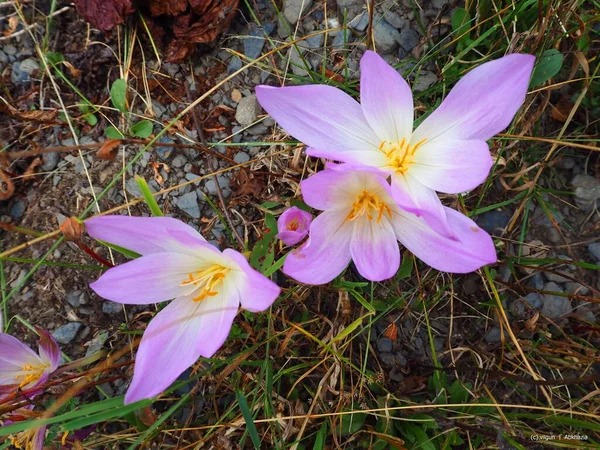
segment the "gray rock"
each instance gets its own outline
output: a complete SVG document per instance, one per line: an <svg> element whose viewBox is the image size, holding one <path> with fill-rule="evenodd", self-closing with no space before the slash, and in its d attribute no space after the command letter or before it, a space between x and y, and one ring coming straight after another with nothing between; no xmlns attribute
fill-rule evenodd
<svg viewBox="0 0 600 450"><path fill-rule="evenodd" d="M523 298L531 307L535 309L539 309L542 305L543 302L542 297L539 293L530 293L526 296Z"/></svg>
<svg viewBox="0 0 600 450"><path fill-rule="evenodd" d="M588 245L588 250L591 255L596 263L600 263L600 242L596 242L598 243L593 243Z"/></svg>
<svg viewBox="0 0 600 450"><path fill-rule="evenodd" d="M156 148L156 152L160 159L165 160L169 158L173 151L173 147L165 147L157 146ZM173 144L174 140L164 135L159 138L158 142L160 143Z"/></svg>
<svg viewBox="0 0 600 450"><path fill-rule="evenodd" d="M411 52L415 46L419 43L420 37L417 31L411 28L401 32L399 38L398 42L404 51L407 53ZM400 57L403 57L407 54L405 54Z"/></svg>
<svg viewBox="0 0 600 450"><path fill-rule="evenodd" d="M489 331L485 334L484 339L489 343L495 343L500 342L501 338L501 331L499 327L495 326L488 330Z"/></svg>
<svg viewBox="0 0 600 450"><path fill-rule="evenodd" d="M391 352L392 350L393 343L392 342L389 338L382 337L377 340L377 347L380 352Z"/></svg>
<svg viewBox="0 0 600 450"><path fill-rule="evenodd" d="M437 82L437 76L433 72L427 71L422 71L413 87L413 91L420 92L424 91Z"/></svg>
<svg viewBox="0 0 600 450"><path fill-rule="evenodd" d="M557 168L569 170L574 168L576 164L576 163L574 159L569 157L564 157L560 159L556 165Z"/></svg>
<svg viewBox="0 0 600 450"><path fill-rule="evenodd" d="M262 109L257 99L256 95L252 95L248 96L241 99L238 104L235 117L238 123L243 126L249 126L258 119L258 115L262 113Z"/></svg>
<svg viewBox="0 0 600 450"><path fill-rule="evenodd" d="M347 16L352 17L356 16L361 9L365 6L365 0L336 0L338 7L338 12L343 15L344 9L347 10Z"/></svg>
<svg viewBox="0 0 600 450"><path fill-rule="evenodd" d="M220 187L224 197L228 197L231 192L230 185L230 181L227 177L220 173L217 177L219 183L219 187ZM208 194L213 195L218 195L218 189L214 179L212 178L207 180L205 184L205 189Z"/></svg>
<svg viewBox="0 0 600 450"><path fill-rule="evenodd" d="M552 319L558 318L570 313L572 309L570 301L567 297L563 297L551 294L542 294L543 303L541 313L546 316ZM561 288L554 282L548 282L543 289L546 291L559 292L563 292Z"/></svg>
<svg viewBox="0 0 600 450"><path fill-rule="evenodd" d="M525 314L526 308L524 302L518 299L516 299L510 303L509 310L510 313L515 317L521 317Z"/></svg>
<svg viewBox="0 0 600 450"><path fill-rule="evenodd" d="M36 60L32 58L28 58L20 62L16 62L12 64L11 81L16 84L19 83L25 83L30 82L34 73L40 69L39 65Z"/></svg>
<svg viewBox="0 0 600 450"><path fill-rule="evenodd" d="M74 340L77 334L84 325L80 322L70 322L60 327L53 332L52 335L57 342L64 345L69 344Z"/></svg>
<svg viewBox="0 0 600 450"><path fill-rule="evenodd" d="M228 69L227 67L228 74L230 74L235 72L242 68L242 62L239 57L235 56L230 59L230 60L228 64Z"/></svg>
<svg viewBox="0 0 600 450"><path fill-rule="evenodd" d="M248 154L244 152L240 151L242 152L238 152L234 157L234 161L238 164L241 164L246 162L250 160L250 158Z"/></svg>
<svg viewBox="0 0 600 450"><path fill-rule="evenodd" d="M290 62L290 66L293 73L299 76L306 76L312 68L310 61L302 56L307 52L309 48L309 44L304 41L300 41L302 42L298 42L296 46L291 47L288 53L288 57Z"/></svg>
<svg viewBox="0 0 600 450"><path fill-rule="evenodd" d="M198 202L198 198L196 192L192 191L182 195L178 197L175 202L177 207L178 207L190 216L196 219L201 217L200 208Z"/></svg>
<svg viewBox="0 0 600 450"><path fill-rule="evenodd" d="M296 24L301 17L308 11L312 4L312 0L284 0L283 5L283 14L285 18L288 22L292 24Z"/></svg>
<svg viewBox="0 0 600 450"><path fill-rule="evenodd" d="M180 154L174 157L170 165L176 168L182 168L188 162L186 157L184 155Z"/></svg>
<svg viewBox="0 0 600 450"><path fill-rule="evenodd" d="M105 301L102 305L102 312L108 314L118 314L123 312L123 308L122 304L110 301Z"/></svg>
<svg viewBox="0 0 600 450"><path fill-rule="evenodd" d="M507 212L503 210L493 210L482 214L477 217L476 221L479 226L486 231L491 234L496 236L500 236L503 234L498 232L503 229L507 226L511 216Z"/></svg>
<svg viewBox="0 0 600 450"><path fill-rule="evenodd" d="M540 272L536 272L528 281L527 285L535 288L541 290L543 289L545 282L545 280L543 276Z"/></svg>
<svg viewBox="0 0 600 450"><path fill-rule="evenodd" d="M142 194L136 181L134 178L129 178L125 183L125 188L128 193L133 196L138 198L142 197ZM153 193L157 192L149 182L148 186L151 192Z"/></svg>
<svg viewBox="0 0 600 450"><path fill-rule="evenodd" d="M375 24L373 32L376 48L379 53L393 53L398 47L401 36L399 32L384 19L374 21Z"/></svg>
<svg viewBox="0 0 600 450"><path fill-rule="evenodd" d="M67 293L65 299L73 308L77 308L83 305L87 304L87 296L84 292L77 290Z"/></svg>
<svg viewBox="0 0 600 450"><path fill-rule="evenodd" d="M369 15L368 11L364 10L350 21L348 24L348 27L358 32L365 32L369 24Z"/></svg>
<svg viewBox="0 0 600 450"><path fill-rule="evenodd" d="M264 34L263 30L258 28L253 28L248 35L243 41L244 54L251 59L255 59L259 57L261 53L264 46L265 41Z"/></svg>
<svg viewBox="0 0 600 450"><path fill-rule="evenodd" d="M17 48L11 44L8 44L3 46L3 51L6 55L15 56L17 53Z"/></svg>
<svg viewBox="0 0 600 450"><path fill-rule="evenodd" d="M324 42L324 34L317 34L306 39L306 42L311 49L318 49L322 47Z"/></svg>
<svg viewBox="0 0 600 450"><path fill-rule="evenodd" d="M89 356L94 354L101 350L108 339L110 335L107 331L101 331L97 336L87 343L86 342L87 350L85 356Z"/></svg>
<svg viewBox="0 0 600 450"><path fill-rule="evenodd" d="M448 4L452 0L431 0L431 3L433 7L437 9L441 9L444 5Z"/></svg>
<svg viewBox="0 0 600 450"><path fill-rule="evenodd" d="M13 203L10 210L10 215L16 219L20 219L24 214L26 210L27 206L27 205L25 200L20 198L16 198Z"/></svg>
<svg viewBox="0 0 600 450"><path fill-rule="evenodd" d="M394 367L390 372L390 374L389 376L391 380L398 382L402 382L404 379L405 378L403 374L398 370Z"/></svg>
<svg viewBox="0 0 600 450"><path fill-rule="evenodd" d="M395 11L389 10L387 10L384 14L384 19L391 25L395 28L397 29L401 29L405 27L408 23L409 22L405 19L401 18L399 14L398 15Z"/></svg>
<svg viewBox="0 0 600 450"><path fill-rule="evenodd" d="M43 162L41 166L41 170L45 172L49 172L55 169L58 164L59 160L59 153L53 152L51 153L47 153L43 155Z"/></svg>
<svg viewBox="0 0 600 450"><path fill-rule="evenodd" d="M379 354L379 358L381 362L384 366L393 366L395 363L395 358L393 354L386 352L384 352Z"/></svg>
<svg viewBox="0 0 600 450"><path fill-rule="evenodd" d="M590 292L589 288L579 283L573 282L567 282L565 285L565 292L571 294L581 295L585 296L586 295Z"/></svg>
<svg viewBox="0 0 600 450"><path fill-rule="evenodd" d="M400 366L402 367L406 367L408 363L406 357L401 353L397 353L395 356L396 363Z"/></svg>
<svg viewBox="0 0 600 450"><path fill-rule="evenodd" d="M585 211L591 211L594 207L600 197L600 181L594 177L584 174L579 174L574 177L571 183L575 188L575 201L578 207L579 207Z"/></svg>

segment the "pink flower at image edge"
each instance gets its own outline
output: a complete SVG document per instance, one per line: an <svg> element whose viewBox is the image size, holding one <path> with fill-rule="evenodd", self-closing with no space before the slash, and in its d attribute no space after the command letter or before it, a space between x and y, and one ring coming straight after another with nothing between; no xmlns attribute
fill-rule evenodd
<svg viewBox="0 0 600 450"><path fill-rule="evenodd" d="M172 384L180 374L202 357L211 358L225 341L240 307L252 312L264 311L275 301L281 289L270 280L250 267L245 258L238 252L228 249L222 252L208 242L193 228L175 219L163 217L150 218L119 216L105 216L89 219L85 223L89 236L137 252L141 257L110 269L89 286L101 297L124 304L150 304L174 299L152 319L144 333L137 353L132 383L125 396L125 404L158 395Z"/></svg>

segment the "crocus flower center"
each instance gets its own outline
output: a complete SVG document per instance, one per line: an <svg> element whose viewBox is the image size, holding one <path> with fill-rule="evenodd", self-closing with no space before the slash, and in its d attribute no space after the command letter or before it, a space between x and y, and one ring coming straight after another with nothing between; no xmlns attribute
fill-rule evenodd
<svg viewBox="0 0 600 450"><path fill-rule="evenodd" d="M15 380L19 382L19 388L23 388L28 385L35 382L40 379L46 369L47 369L51 366L48 364L42 364L37 366L31 365L24 365L19 373L15 376Z"/></svg>
<svg viewBox="0 0 600 450"><path fill-rule="evenodd" d="M193 302L199 302L208 297L216 296L218 293L217 287L225 278L230 269L219 264L215 264L206 269L188 274L188 279L182 282L180 286L192 286L192 290L190 293L198 294L193 297Z"/></svg>
<svg viewBox="0 0 600 450"><path fill-rule="evenodd" d="M299 227L299 223L298 223L297 219L293 219L287 224L286 229L292 231L297 231Z"/></svg>
<svg viewBox="0 0 600 450"><path fill-rule="evenodd" d="M404 138L399 142L382 141L379 147L379 150L384 153L388 160L388 165L394 172L405 173L413 162L414 160L414 156L418 148L425 143L426 139L424 139L415 144L412 144Z"/></svg>
<svg viewBox="0 0 600 450"><path fill-rule="evenodd" d="M372 194L365 190L363 190L357 197L356 201L353 203L351 212L346 219L352 221L360 217L365 216L365 214L369 221L375 217L378 224L385 213L391 218L391 211L387 204L375 195Z"/></svg>

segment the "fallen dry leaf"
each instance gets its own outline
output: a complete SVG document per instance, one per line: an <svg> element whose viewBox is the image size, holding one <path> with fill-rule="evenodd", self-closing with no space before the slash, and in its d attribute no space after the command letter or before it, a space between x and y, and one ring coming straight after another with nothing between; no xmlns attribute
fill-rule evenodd
<svg viewBox="0 0 600 450"><path fill-rule="evenodd" d="M0 200L8 200L13 196L15 189L13 181L10 178L4 171L5 170L0 169Z"/></svg>
<svg viewBox="0 0 600 450"><path fill-rule="evenodd" d="M66 219L61 223L60 223L59 227L65 238L69 241L80 241L82 237L83 233L84 227L83 223L79 221L79 219L75 217L71 217Z"/></svg>
<svg viewBox="0 0 600 450"><path fill-rule="evenodd" d="M39 156L31 162L26 170L23 175L23 181L27 181L33 178L35 174L35 169L42 164L42 160Z"/></svg>
<svg viewBox="0 0 600 450"><path fill-rule="evenodd" d="M5 101L5 105L0 105L0 111L9 115L14 118L29 121L44 123L56 123L57 110L36 110L22 111L18 110L9 104Z"/></svg>
<svg viewBox="0 0 600 450"><path fill-rule="evenodd" d="M132 4L131 0L74 0L75 7L80 15L95 28L105 31L111 30L116 26L123 23L127 15L133 13L135 9Z"/></svg>
<svg viewBox="0 0 600 450"><path fill-rule="evenodd" d="M96 153L96 158L103 160L112 160L116 157L121 140L115 139L106 140Z"/></svg>

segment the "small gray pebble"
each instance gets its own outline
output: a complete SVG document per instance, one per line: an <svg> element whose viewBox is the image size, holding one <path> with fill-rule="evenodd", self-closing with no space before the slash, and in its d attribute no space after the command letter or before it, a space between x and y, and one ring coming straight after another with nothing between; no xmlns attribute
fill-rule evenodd
<svg viewBox="0 0 600 450"><path fill-rule="evenodd" d="M71 343L75 338L77 334L84 325L80 322L70 322L60 327L53 332L52 335L57 342L65 345Z"/></svg>
<svg viewBox="0 0 600 450"><path fill-rule="evenodd" d="M115 302L109 301L105 301L102 305L102 312L108 314L118 314L123 312L123 308L122 304Z"/></svg>
<svg viewBox="0 0 600 450"><path fill-rule="evenodd" d="M388 338L382 337L377 340L377 347L380 352L391 352L393 344L391 340Z"/></svg>

